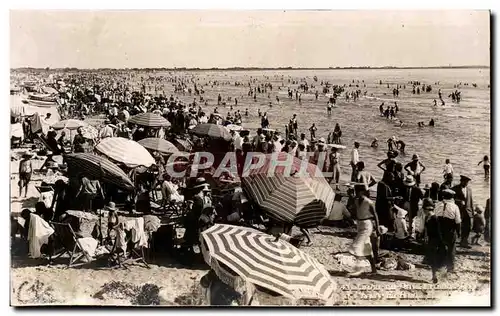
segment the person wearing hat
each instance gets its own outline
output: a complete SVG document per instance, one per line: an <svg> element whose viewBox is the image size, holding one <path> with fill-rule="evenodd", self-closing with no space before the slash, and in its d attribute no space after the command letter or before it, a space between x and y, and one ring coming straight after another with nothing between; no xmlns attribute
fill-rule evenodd
<svg viewBox="0 0 500 316"><path fill-rule="evenodd" d="M470 178L464 175L460 175L460 183L452 188L455 193L455 202L458 206L460 210L460 215L462 220L461 237L460 246L464 248L470 248L468 240L470 233L472 224L474 207L472 189L468 185L471 180Z"/></svg>
<svg viewBox="0 0 500 316"><path fill-rule="evenodd" d="M322 137L318 139L317 146L317 147L314 152L311 162L319 167L319 168L322 172L326 172L328 169L328 159L326 145L325 139ZM317 165L320 163L322 165Z"/></svg>
<svg viewBox="0 0 500 316"><path fill-rule="evenodd" d="M404 168L408 173L414 176L416 183L417 186L419 186L421 182L421 174L425 171L426 167L423 164L419 159L419 156L415 153L412 157L412 161L405 165Z"/></svg>
<svg viewBox="0 0 500 316"><path fill-rule="evenodd" d="M110 231L117 228L120 222L117 213L118 209L116 208L116 204L111 201L103 208L108 211L108 231L107 236L111 235L110 234Z"/></svg>
<svg viewBox="0 0 500 316"><path fill-rule="evenodd" d="M439 190L438 200L442 200L441 192L446 189L450 189L454 186L452 184L453 182L453 175L451 174L447 174L445 177L445 181L440 185Z"/></svg>
<svg viewBox="0 0 500 316"><path fill-rule="evenodd" d="M371 265L372 273L377 273L376 263L378 256L378 247L380 232L379 222L374 203L367 197L368 189L364 183L357 183L354 185L355 195L354 204L357 223L357 234L349 250L349 252L357 258L358 262L362 259L368 259ZM363 273L359 264L351 274L350 272L350 276L358 276Z"/></svg>
<svg viewBox="0 0 500 316"><path fill-rule="evenodd" d="M359 142L354 142L354 147L351 152L351 159L350 164L352 169L351 178L351 182L356 182L357 176L357 170L356 166L359 161L360 161L359 157L359 153L358 150L360 146Z"/></svg>
<svg viewBox="0 0 500 316"><path fill-rule="evenodd" d="M19 191L19 197L21 197L22 190L24 187L25 191L24 197L28 196L27 195L28 187L33 171L32 162L31 160L32 154L28 153L24 153L19 163L19 171L18 169L19 179L18 183Z"/></svg>
<svg viewBox="0 0 500 316"><path fill-rule="evenodd" d="M413 176L409 175L404 178L403 183L407 190L404 192L403 199L405 203L405 207L409 212L409 230L411 235L413 225L413 218L417 215L419 208L419 202L424 198L424 192L418 187L416 182Z"/></svg>
<svg viewBox="0 0 500 316"><path fill-rule="evenodd" d="M108 137L114 137L114 132L112 127L111 126L111 121L108 119L106 119L104 123L104 126L100 129L99 133L99 137L100 139L104 139Z"/></svg>
<svg viewBox="0 0 500 316"><path fill-rule="evenodd" d="M441 267L446 267L449 273L454 272L455 252L455 246L456 240L460 235L461 220L460 211L454 200L455 192L449 188L442 191L443 200L436 205L433 213L428 208L424 208L427 218L425 228L427 240L428 259L432 269L432 279L434 283L438 283L437 272Z"/></svg>
<svg viewBox="0 0 500 316"><path fill-rule="evenodd" d="M198 242L200 218L206 208L212 208L211 200L208 193L211 191L209 186L206 182L205 178L201 177L197 178L192 189L193 196L191 197L192 202L192 206L185 218L185 227L186 229L183 237L185 244L185 248L192 249L193 245L197 244Z"/></svg>

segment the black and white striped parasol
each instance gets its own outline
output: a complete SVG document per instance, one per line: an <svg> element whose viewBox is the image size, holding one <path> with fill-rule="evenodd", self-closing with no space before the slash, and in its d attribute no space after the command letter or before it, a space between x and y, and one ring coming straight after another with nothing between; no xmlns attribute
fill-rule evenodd
<svg viewBox="0 0 500 316"><path fill-rule="evenodd" d="M228 267L244 280L252 284L257 285L292 299L317 299L330 302L336 287L325 267L316 260L282 239L277 241L275 237L250 228L237 226L217 224L202 232L200 237L205 261L219 274L217 267L222 264Z"/></svg>

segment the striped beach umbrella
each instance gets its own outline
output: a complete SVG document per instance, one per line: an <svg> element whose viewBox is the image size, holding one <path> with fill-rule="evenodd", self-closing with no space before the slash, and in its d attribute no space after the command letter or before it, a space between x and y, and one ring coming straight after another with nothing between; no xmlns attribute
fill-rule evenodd
<svg viewBox="0 0 500 316"><path fill-rule="evenodd" d="M64 156L68 166L68 173L75 175L81 173L93 179L99 180L107 183L111 183L123 189L131 191L134 189L134 185L128 176L115 164L104 157L88 153L75 153Z"/></svg>
<svg viewBox="0 0 500 316"><path fill-rule="evenodd" d="M109 137L100 141L95 148L95 150L113 160L124 164L129 167L133 168L139 166L149 167L155 163L154 159L148 151L143 146L136 142L122 137Z"/></svg>
<svg viewBox="0 0 500 316"><path fill-rule="evenodd" d="M215 139L220 139L228 141L230 141L232 137L228 130L228 129L221 125L214 124L208 123L202 123L204 124L199 124L191 130L192 133L198 136L206 136Z"/></svg>
<svg viewBox="0 0 500 316"><path fill-rule="evenodd" d="M222 279L228 279L222 277L225 273L220 271L219 267L227 267L247 282L275 292L292 299L317 299L329 302L336 288L336 284L332 280L326 268L316 260L287 242L251 228L228 225L216 224L201 233L200 239L205 260Z"/></svg>
<svg viewBox="0 0 500 316"><path fill-rule="evenodd" d="M158 138L145 138L137 142L140 144L144 147L151 150L160 152L164 154L170 154L179 152L179 150L175 145L168 141L164 139Z"/></svg>
<svg viewBox="0 0 500 316"><path fill-rule="evenodd" d="M316 227L326 214L333 206L335 194L317 166L301 160L283 152L276 155L265 155L265 161L263 167L242 174L242 187L250 198L256 203L271 217L279 221L292 223L303 228ZM275 163L289 162L289 168L281 166L274 167Z"/></svg>
<svg viewBox="0 0 500 316"><path fill-rule="evenodd" d="M128 122L131 123L138 125L150 127L167 127L171 126L170 122L160 115L149 112L145 113L142 113L135 115L131 117L130 118Z"/></svg>
<svg viewBox="0 0 500 316"><path fill-rule="evenodd" d="M86 126L89 124L81 120L71 119L67 119L54 123L51 127L55 130L59 130L63 129L74 130L78 129L80 127Z"/></svg>

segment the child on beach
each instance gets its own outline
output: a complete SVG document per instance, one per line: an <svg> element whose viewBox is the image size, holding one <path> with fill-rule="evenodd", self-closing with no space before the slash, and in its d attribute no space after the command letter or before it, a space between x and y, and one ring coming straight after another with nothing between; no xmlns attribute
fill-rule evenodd
<svg viewBox="0 0 500 316"><path fill-rule="evenodd" d="M402 240L406 239L409 235L408 229L407 227L406 216L408 212L402 208L397 206L394 206L393 210L395 214L394 226L395 238L398 240Z"/></svg>
<svg viewBox="0 0 500 316"><path fill-rule="evenodd" d="M488 178L490 173L490 164L489 157L486 155L485 155L482 160L478 163L478 167L482 162L483 164L484 171L485 175L485 178Z"/></svg>
<svg viewBox="0 0 500 316"><path fill-rule="evenodd" d="M454 173L453 167L450 162L450 159L446 159L445 162L445 164L443 172L443 177L446 179L448 175L454 176L453 175L453 171Z"/></svg>
<svg viewBox="0 0 500 316"><path fill-rule="evenodd" d="M25 192L24 197L28 196L27 195L28 187L32 174L33 170L32 165L31 159L30 161L31 155L29 154L23 154L22 159L19 164L19 180L18 184L19 188L19 197L21 197L22 190L23 186L25 188Z"/></svg>
<svg viewBox="0 0 500 316"><path fill-rule="evenodd" d="M472 229L475 234L472 238L471 241L472 245L480 245L479 240L484 231L486 224L485 216L484 215L483 208L480 206L476 206L473 219L473 227Z"/></svg>

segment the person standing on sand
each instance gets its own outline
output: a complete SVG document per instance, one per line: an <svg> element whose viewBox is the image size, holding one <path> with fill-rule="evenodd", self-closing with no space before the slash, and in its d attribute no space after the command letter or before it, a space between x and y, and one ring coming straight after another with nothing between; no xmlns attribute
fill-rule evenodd
<svg viewBox="0 0 500 316"><path fill-rule="evenodd" d="M393 231L393 222L391 214L391 211L394 198L393 197L393 193L390 186L393 181L394 175L390 172L384 172L382 180L378 182L377 187L377 191L375 207L376 212L379 220L379 224L387 227L389 231Z"/></svg>
<svg viewBox="0 0 500 316"><path fill-rule="evenodd" d="M468 185L471 180L469 177L462 175L460 177L460 184L456 185L452 189L455 193L455 201L460 211L460 216L462 220L461 231L461 236L460 247L470 249L468 238L471 230L473 215L473 210L474 206L473 202L472 189Z"/></svg>
<svg viewBox="0 0 500 316"><path fill-rule="evenodd" d="M368 188L363 184L355 184L355 202L354 200L357 224L357 234L349 250L349 252L359 260L366 259L370 262L372 275L377 273L376 263L378 256L378 245L380 232L379 222L374 203L368 198ZM360 265L356 265L355 270L348 276L358 276L363 273Z"/></svg>
<svg viewBox="0 0 500 316"><path fill-rule="evenodd" d="M24 197L26 198L27 196L28 186L33 172L32 163L30 159L32 157L31 154L23 154L22 157L21 161L19 163L19 179L18 183L19 189L19 197L21 197L22 190L24 187L25 191Z"/></svg>
<svg viewBox="0 0 500 316"><path fill-rule="evenodd" d="M329 166L329 170L332 174L332 179L330 183L330 184L335 183L335 188L337 191L340 177L341 170L340 167L340 154L337 148L336 147L332 147L331 152L329 156L330 165Z"/></svg>
<svg viewBox="0 0 500 316"><path fill-rule="evenodd" d="M422 200L424 196L424 192L419 188L413 176L409 175L405 177L403 184L407 187L405 194L403 197L405 203L405 207L408 211L409 223L409 228L410 234L412 233L413 223L413 219L417 216L419 208L419 204L421 200Z"/></svg>
<svg viewBox="0 0 500 316"><path fill-rule="evenodd" d="M356 166L359 161L360 161L359 157L359 153L358 150L360 145L359 142L354 142L354 147L351 152L351 159L350 164L352 169L351 178L351 182L356 182L357 176L357 171Z"/></svg>
<svg viewBox="0 0 500 316"><path fill-rule="evenodd" d="M430 207L423 210L426 218L425 229L427 241L426 245L428 258L432 269L432 279L433 283L438 283L437 273L440 268L446 266L448 273L454 273L455 253L455 244L457 236L460 237L460 229L461 219L459 210L453 199L455 192L451 190L447 189L443 191L443 201L438 203L433 212Z"/></svg>

